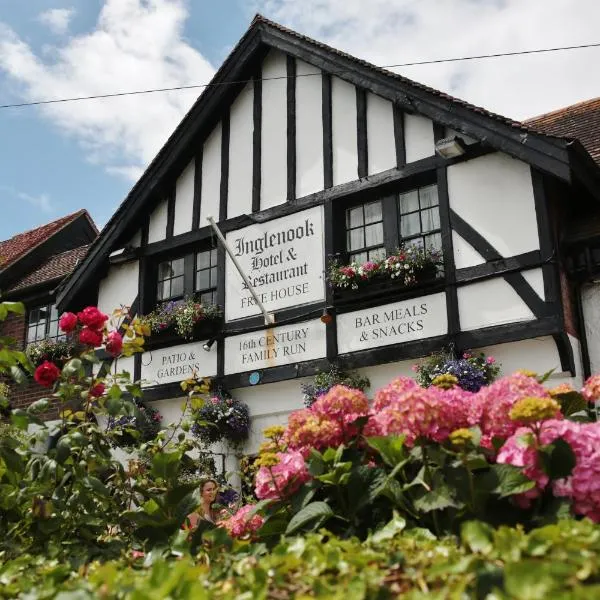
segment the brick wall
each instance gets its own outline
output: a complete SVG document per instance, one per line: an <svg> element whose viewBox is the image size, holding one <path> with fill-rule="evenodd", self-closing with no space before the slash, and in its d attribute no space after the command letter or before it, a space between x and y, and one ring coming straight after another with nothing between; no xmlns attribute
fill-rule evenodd
<svg viewBox="0 0 600 600"><path fill-rule="evenodd" d="M25 408L35 401L48 396L49 390L41 386L31 379L30 383L23 385L19 385L11 381L7 381L11 387L11 392L9 396L12 408ZM14 338L18 343L20 349L24 349L25 345L26 329L27 322L24 316L15 315L11 313L5 321L0 323L0 335ZM57 412L55 410L41 416L44 420L57 419Z"/></svg>

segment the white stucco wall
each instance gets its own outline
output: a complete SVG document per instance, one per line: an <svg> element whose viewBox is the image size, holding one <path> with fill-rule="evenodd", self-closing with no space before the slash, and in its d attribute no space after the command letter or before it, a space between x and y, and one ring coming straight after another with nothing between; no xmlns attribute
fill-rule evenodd
<svg viewBox="0 0 600 600"><path fill-rule="evenodd" d="M323 165L323 137L322 114L322 79L320 70L302 61L297 60L296 65L297 72L296 87L296 196L301 197L317 192L322 189L324 184Z"/></svg>
<svg viewBox="0 0 600 600"><path fill-rule="evenodd" d="M138 294L139 264L137 260L119 265L111 266L106 277L100 281L98 296L98 308L106 314L110 315L114 309L118 308L122 305L127 306L131 306Z"/></svg>
<svg viewBox="0 0 600 600"><path fill-rule="evenodd" d="M539 249L539 242L531 173L529 165L500 153L494 153L448 167L448 187L450 207L479 233L504 257L508 257Z"/></svg>
<svg viewBox="0 0 600 600"><path fill-rule="evenodd" d="M193 210L194 192L195 160L192 160L179 177L176 182L175 195L175 209L173 234L178 235L191 230Z"/></svg>
<svg viewBox="0 0 600 600"><path fill-rule="evenodd" d="M486 261L473 247L458 234L453 231L452 234L453 248L455 264L455 269L460 269L484 264Z"/></svg>
<svg viewBox="0 0 600 600"><path fill-rule="evenodd" d="M591 372L595 374L600 374L600 282L593 282L582 287L582 306L584 318L586 335L591 368Z"/></svg>
<svg viewBox="0 0 600 600"><path fill-rule="evenodd" d="M435 155L435 144L433 126L433 122L429 119L420 115L404 114L404 132L405 142L406 162L409 163Z"/></svg>
<svg viewBox="0 0 600 600"><path fill-rule="evenodd" d="M221 149L222 127L220 122L211 133L204 143L202 158L202 183L200 209L200 227L207 226L206 216L213 216L217 221L219 217L220 195L221 169Z"/></svg>
<svg viewBox="0 0 600 600"><path fill-rule="evenodd" d="M262 72L262 114L261 153L261 210L275 206L286 202L287 188L287 76L286 54L272 50L264 60Z"/></svg>
<svg viewBox="0 0 600 600"><path fill-rule="evenodd" d="M354 86L337 77L332 77L332 135L333 157L333 184L337 185L356 180L358 176L357 122L356 91Z"/></svg>
<svg viewBox="0 0 600 600"><path fill-rule="evenodd" d="M156 207L150 216L149 227L148 242L151 243L160 241L166 238L167 217L168 209L168 204L166 200L162 200Z"/></svg>
<svg viewBox="0 0 600 600"><path fill-rule="evenodd" d="M458 300L461 330L470 330L521 321L534 320L535 316L510 285L501 277L458 288Z"/></svg>
<svg viewBox="0 0 600 600"><path fill-rule="evenodd" d="M367 93L367 129L368 151L368 173L372 174L381 172L396 167L396 156L393 115L393 105L390 101L371 93Z"/></svg>
<svg viewBox="0 0 600 600"><path fill-rule="evenodd" d="M228 204L227 217L231 218L252 212L253 145L253 118L254 82L249 82L231 106L230 117L229 173Z"/></svg>

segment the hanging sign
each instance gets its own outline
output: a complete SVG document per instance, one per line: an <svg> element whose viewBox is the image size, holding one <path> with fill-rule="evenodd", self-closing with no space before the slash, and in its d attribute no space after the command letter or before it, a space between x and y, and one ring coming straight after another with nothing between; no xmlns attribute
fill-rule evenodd
<svg viewBox="0 0 600 600"><path fill-rule="evenodd" d="M316 207L311 209L228 233L226 239L233 252L261 301L269 312L321 300L325 297L324 270L323 207ZM228 321L260 314L260 310L231 260L226 258L225 317Z"/></svg>
<svg viewBox="0 0 600 600"><path fill-rule="evenodd" d="M250 371L254 372L267 368L291 364L326 357L326 328L320 320L311 321L225 338L225 374L229 374Z"/></svg>
<svg viewBox="0 0 600 600"><path fill-rule="evenodd" d="M193 343L175 346L144 352L142 358L141 378L144 386L150 386L183 381L195 375L200 378L205 377L211 377L217 375L217 352L215 347L208 353L203 348L204 340Z"/></svg>
<svg viewBox="0 0 600 600"><path fill-rule="evenodd" d="M447 334L446 296L444 292L431 295L339 315L337 321L338 350L340 354L352 352Z"/></svg>

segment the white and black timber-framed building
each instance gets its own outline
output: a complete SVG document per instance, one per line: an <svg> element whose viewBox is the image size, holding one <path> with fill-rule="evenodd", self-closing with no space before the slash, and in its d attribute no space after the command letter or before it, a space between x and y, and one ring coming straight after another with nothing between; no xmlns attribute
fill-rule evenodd
<svg viewBox="0 0 600 600"><path fill-rule="evenodd" d="M213 79L126 198L57 297L62 311L97 303L105 313L120 305L131 306L134 314L148 314L157 304L159 264L180 296L194 293L212 297L224 310L224 323L191 342L171 337L149 340L146 354L121 360L119 367L151 382L144 398L156 402L166 419L176 419L182 394L179 384L195 366L199 375L217 378L233 396L249 404L254 430L246 451L255 452L264 426L285 421L288 413L302 406L301 382L334 362L369 375L372 391L399 375L409 375L415 360L452 343L456 349L482 349L495 355L507 374L521 367L541 372L555 369L552 383L580 382L600 360L589 352L600 347L599 327L587 329L599 339L586 339L581 288L593 279L593 267L586 266L585 276L574 276L569 267L587 237L573 254L563 233L593 219L600 205L600 168L577 139L550 136L354 58L257 16ZM402 290L393 286L335 294L325 281L328 258L397 247L407 232L441 248L444 256L444 275L424 285ZM214 216L276 322L267 337L264 320L222 247L217 244L205 217ZM423 316L420 329L396 327L374 334L374 325L418 312ZM435 154L436 142L456 135L464 141L464 153L451 159ZM349 241L347 227L358 228L361 242ZM327 307L334 317L326 326L319 318ZM202 350L204 341L217 337L210 353Z"/></svg>

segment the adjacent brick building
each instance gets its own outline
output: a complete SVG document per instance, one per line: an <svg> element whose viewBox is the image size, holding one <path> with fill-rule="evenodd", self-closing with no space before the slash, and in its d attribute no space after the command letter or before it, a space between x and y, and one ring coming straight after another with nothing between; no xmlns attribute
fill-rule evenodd
<svg viewBox="0 0 600 600"><path fill-rule="evenodd" d="M20 348L25 349L29 343L37 342L43 339L55 339L59 338L58 313L54 306L57 288L65 278L85 256L90 245L97 237L98 231L87 210L81 210L49 223L0 242L0 301L19 301L25 303L26 311L24 316L11 315L6 321L0 324L0 335L14 338ZM45 395L47 391L32 382L24 386L11 385L10 400L13 408L24 407Z"/></svg>

